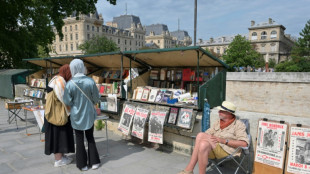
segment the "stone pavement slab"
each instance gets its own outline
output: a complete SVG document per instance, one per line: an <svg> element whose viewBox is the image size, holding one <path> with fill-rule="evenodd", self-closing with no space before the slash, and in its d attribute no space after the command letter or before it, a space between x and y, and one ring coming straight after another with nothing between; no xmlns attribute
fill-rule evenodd
<svg viewBox="0 0 310 174"><path fill-rule="evenodd" d="M19 129L16 129L15 121L8 125L7 120L8 115L7 111L4 107L4 101L0 98L0 174L11 174L15 173L20 174L74 174L78 173L102 174L176 174L186 166L190 158L190 157L175 153L161 151L128 141L123 139L120 136L109 131L109 157L101 157L101 165L99 169L95 170L90 170L83 172L76 168L75 158L75 154L69 154L67 155L73 158L73 162L69 165L57 168L53 166L54 160L53 155L48 156L44 154L44 142L40 142L40 135L34 116L31 112L28 112L28 118L27 122L28 126L28 132L33 134L29 136L26 135L26 125L24 121L17 119L17 122ZM96 143L100 156L106 155L106 145L105 130L94 132ZM194 173L198 174L198 166L195 167ZM232 172L229 169L223 172L228 174ZM216 171L211 171L210 174L216 173ZM44 134L42 134L42 138L44 139Z"/></svg>

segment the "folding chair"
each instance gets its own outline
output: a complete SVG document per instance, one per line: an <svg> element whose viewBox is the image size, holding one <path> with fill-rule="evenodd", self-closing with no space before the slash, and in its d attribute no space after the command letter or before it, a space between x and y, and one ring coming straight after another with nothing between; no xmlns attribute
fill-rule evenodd
<svg viewBox="0 0 310 174"><path fill-rule="evenodd" d="M235 164L237 164L238 167L236 169L235 174L237 174L240 168L246 173L250 173L250 169L249 164L250 158L249 147L250 149L251 138L249 126L249 121L246 119L240 119L245 125L246 126L246 130L249 140L248 146L246 147L238 147L233 153L228 156L221 159L209 159L209 164L207 165L211 167L208 169L215 167L220 174L222 174L222 172L219 167L225 162L231 160L233 160ZM242 165L246 157L248 158L247 169L245 169ZM236 153L240 150L241 150L241 154L239 158L239 156L236 156Z"/></svg>

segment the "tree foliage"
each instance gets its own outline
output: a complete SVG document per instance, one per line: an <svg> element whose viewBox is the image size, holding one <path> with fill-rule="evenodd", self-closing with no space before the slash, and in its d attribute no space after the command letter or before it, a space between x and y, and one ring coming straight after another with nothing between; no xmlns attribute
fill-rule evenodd
<svg viewBox="0 0 310 174"><path fill-rule="evenodd" d="M257 67L261 67L265 65L265 62L261 54L256 51L253 47L250 42L245 39L247 38L240 36L242 35L237 35L234 39L229 45L225 55L223 55L223 58L226 64L230 65L230 70L233 70L233 67L244 67L248 66L248 65Z"/></svg>
<svg viewBox="0 0 310 174"><path fill-rule="evenodd" d="M291 59L288 60L280 63L275 67L277 72L310 72L310 20L308 20L303 30L299 33L301 37L299 38L298 39L293 48L291 54Z"/></svg>
<svg viewBox="0 0 310 174"><path fill-rule="evenodd" d="M59 35L63 38L62 27L64 25L63 18L72 14L73 12L87 14L96 10L95 4L97 3L97 0L41 0L43 1L35 0L24 0L22 1L10 0L8 1L0 1L1 10L0 11L0 68L14 68L23 67L22 58L37 57L38 45L44 47L45 52L48 52L48 44L51 44L56 34L53 31L54 26ZM107 0L112 4L116 5L116 0Z"/></svg>
<svg viewBox="0 0 310 174"><path fill-rule="evenodd" d="M119 49L116 43L111 40L110 40L104 36L97 36L93 37L89 40L86 41L78 47L84 52L82 53L89 54L102 53L107 52L118 51Z"/></svg>

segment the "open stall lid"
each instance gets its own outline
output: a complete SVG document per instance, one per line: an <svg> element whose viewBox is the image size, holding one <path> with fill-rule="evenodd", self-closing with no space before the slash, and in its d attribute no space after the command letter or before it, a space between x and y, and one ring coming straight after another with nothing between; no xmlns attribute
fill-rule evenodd
<svg viewBox="0 0 310 174"><path fill-rule="evenodd" d="M134 51L114 52L84 55L57 57L40 58L24 59L23 60L37 65L46 68L58 68L65 64L69 64L73 59L77 58L83 60L87 68L121 68L121 60L123 56L123 68L133 67L131 68L140 67L181 67L192 67L197 66L198 62L197 60L199 56L199 66L206 67L223 67L228 68L228 66L222 61L214 56L210 53L198 46L193 47L186 47L163 49L158 49L144 50ZM131 61L131 67L130 64L130 59Z"/></svg>
<svg viewBox="0 0 310 174"><path fill-rule="evenodd" d="M199 66L208 67L223 67L228 68L228 66L222 61L214 56L210 53L198 46L194 46L192 47L182 47L178 48L160 49L143 50L137 51L129 51L123 52L126 57L132 58L137 60L153 67L192 67L197 66L197 59L199 56Z"/></svg>
<svg viewBox="0 0 310 174"><path fill-rule="evenodd" d="M23 59L23 60L28 62L39 66L45 68L58 68L65 64L70 64L71 61L76 58L79 59L83 60L86 67L89 68L121 68L121 61L123 56L123 65L124 69L130 67L130 59L125 57L122 53L123 52L111 52L107 53L103 53L95 54L83 55L71 56L57 57L39 58ZM144 66L134 61L131 62L131 67L142 67Z"/></svg>

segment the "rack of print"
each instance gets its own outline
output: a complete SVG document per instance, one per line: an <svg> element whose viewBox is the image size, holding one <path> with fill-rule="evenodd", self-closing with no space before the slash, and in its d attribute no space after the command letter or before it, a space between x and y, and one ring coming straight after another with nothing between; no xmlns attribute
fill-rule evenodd
<svg viewBox="0 0 310 174"><path fill-rule="evenodd" d="M27 112L29 111L33 112L34 115L36 120L38 129L39 129L40 139L41 142L44 142L44 139L41 138L41 136L44 132L45 131L44 128L44 110L41 106L27 105L29 106L25 106L21 108L24 109L25 116L26 128L26 134L27 136L34 135L29 133L28 132L28 127L27 123L28 119L27 114L28 116Z"/></svg>

